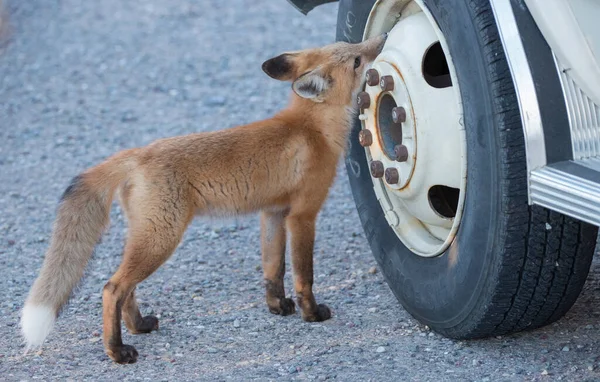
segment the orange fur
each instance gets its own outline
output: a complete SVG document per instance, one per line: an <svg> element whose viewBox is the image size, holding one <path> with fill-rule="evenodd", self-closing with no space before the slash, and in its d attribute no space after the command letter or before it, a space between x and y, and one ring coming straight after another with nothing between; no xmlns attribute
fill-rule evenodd
<svg viewBox="0 0 600 382"><path fill-rule="evenodd" d="M66 301L74 286L81 277L95 245L107 224L113 195L117 190L128 221L129 229L121 265L105 286L103 293L104 344L108 355L120 363L136 362L137 350L121 341L121 317L132 333L146 333L158 327L158 320L152 316L142 317L135 300L135 286L150 275L172 255L194 215L229 215L261 211L261 242L267 304L271 312L283 315L295 312L294 302L285 296L283 284L286 232L290 232L295 290L304 321L323 321L332 315L327 306L317 304L313 294L313 248L316 218L335 176L337 163L346 145L353 111L353 97L360 85L365 70L382 48L385 37L381 36L359 44L338 43L321 48L284 54L263 63L264 72L277 79L292 81L294 91L289 107L269 119L225 130L187 135L159 140L145 147L123 151L82 173L65 192L59 209L51 243L39 276L28 297L22 321L26 339L35 338L30 344L35 344L46 335L30 335L35 326L26 314L28 307L47 309L56 314Z"/></svg>

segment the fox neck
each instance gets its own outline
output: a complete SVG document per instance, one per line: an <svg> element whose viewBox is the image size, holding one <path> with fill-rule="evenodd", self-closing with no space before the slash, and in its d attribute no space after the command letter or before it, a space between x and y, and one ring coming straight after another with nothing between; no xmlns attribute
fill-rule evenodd
<svg viewBox="0 0 600 382"><path fill-rule="evenodd" d="M301 119L303 125L311 129L319 131L326 139L329 145L333 151L339 154L345 151L348 145L348 140L354 118L356 117L357 111L350 104L346 105L342 104L332 104L325 102L316 102L299 97L294 94L288 108L284 111L296 114L297 118Z"/></svg>

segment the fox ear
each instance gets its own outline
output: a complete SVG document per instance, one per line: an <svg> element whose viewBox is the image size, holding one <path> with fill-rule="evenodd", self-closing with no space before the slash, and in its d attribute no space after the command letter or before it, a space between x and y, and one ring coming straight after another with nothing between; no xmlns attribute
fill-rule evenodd
<svg viewBox="0 0 600 382"><path fill-rule="evenodd" d="M262 69L266 74L275 79L283 81L292 79L293 74L294 70L294 55L289 53L285 53L270 59L266 61L262 64Z"/></svg>
<svg viewBox="0 0 600 382"><path fill-rule="evenodd" d="M294 92L299 96L303 98L312 100L316 102L323 102L324 100L323 94L330 88L330 80L324 76L318 68L302 75L295 80L292 85Z"/></svg>

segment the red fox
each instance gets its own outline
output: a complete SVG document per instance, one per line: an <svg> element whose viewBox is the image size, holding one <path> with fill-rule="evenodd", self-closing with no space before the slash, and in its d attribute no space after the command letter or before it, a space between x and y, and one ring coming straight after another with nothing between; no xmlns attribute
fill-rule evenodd
<svg viewBox="0 0 600 382"><path fill-rule="evenodd" d="M324 47L282 54L263 63L262 68L273 79L292 82L292 94L289 106L270 119L219 131L193 134L158 140L144 147L121 151L75 177L62 196L48 249L39 275L31 289L22 311L21 327L28 349L41 346L51 329L60 310L81 278L94 249L108 223L113 194L117 192L128 223L128 234L121 265L103 288L103 341L107 355L118 363L134 363L139 355L133 346L123 344L121 334L121 317L131 333L147 333L158 328L157 317L141 315L135 297L135 287L159 268L174 252L194 215L220 216L260 212L262 260L266 293L266 302L271 313L285 316L295 312L294 300L286 297L284 287L286 232L290 231L291 251L295 292L303 320L312 322L327 320L332 316L327 305L317 303L313 294L313 246L315 234L315 221L335 176L338 161L346 146L355 109L354 100L368 66L383 48L386 34L357 44L335 43Z"/></svg>

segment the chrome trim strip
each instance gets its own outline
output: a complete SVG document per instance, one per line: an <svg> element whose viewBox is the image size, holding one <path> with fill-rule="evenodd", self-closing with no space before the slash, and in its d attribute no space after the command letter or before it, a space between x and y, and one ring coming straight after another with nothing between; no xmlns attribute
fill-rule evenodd
<svg viewBox="0 0 600 382"><path fill-rule="evenodd" d="M566 172L547 166L531 172L530 183L530 196L532 203L539 205L600 227L600 184Z"/></svg>
<svg viewBox="0 0 600 382"><path fill-rule="evenodd" d="M534 83L513 11L510 0L490 0L494 15L510 69L519 105L525 138L528 179L530 178L531 172L546 165L546 151L544 139L542 122Z"/></svg>

